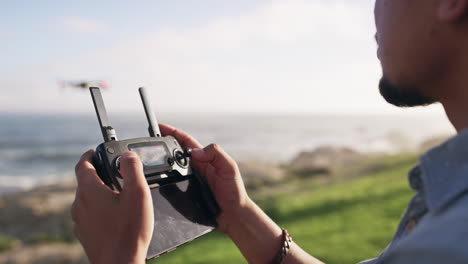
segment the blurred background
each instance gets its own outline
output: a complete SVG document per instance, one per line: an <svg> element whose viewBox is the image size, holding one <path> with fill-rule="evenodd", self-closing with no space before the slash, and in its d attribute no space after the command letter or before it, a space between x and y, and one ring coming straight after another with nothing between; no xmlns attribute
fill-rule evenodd
<svg viewBox="0 0 468 264"><path fill-rule="evenodd" d="M88 90L88 86L100 86L112 122L120 139L146 136L146 123L137 88L143 85L147 88L158 119L190 133L203 144L218 143L238 161L250 194L271 217L289 230L297 242L310 252L328 263L350 263L376 256L388 243L412 192L406 184L406 171L416 164L418 155L455 133L440 105L413 109L398 109L387 104L379 95L377 85L381 75L374 38L373 0L333 0L141 1L5 1L0 10L0 220L0 263L88 263L71 231L69 207L74 195L74 166L80 155L103 141ZM245 262L233 244L222 235L214 232L160 258L165 263L241 263Z"/></svg>

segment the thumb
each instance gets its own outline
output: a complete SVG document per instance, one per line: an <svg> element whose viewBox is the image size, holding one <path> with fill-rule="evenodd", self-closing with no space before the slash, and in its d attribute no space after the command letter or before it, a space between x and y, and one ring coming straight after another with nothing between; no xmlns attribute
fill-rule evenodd
<svg viewBox="0 0 468 264"><path fill-rule="evenodd" d="M122 176L124 183L123 190L139 190L144 191L145 189L149 189L144 173L142 163L138 155L134 152L125 152L121 157L120 162L120 172Z"/></svg>
<svg viewBox="0 0 468 264"><path fill-rule="evenodd" d="M228 173L237 171L237 165L235 161L220 147L216 144L211 144L206 147L202 149L194 149L191 154L193 160L203 163L207 163L214 167L216 170L221 171Z"/></svg>

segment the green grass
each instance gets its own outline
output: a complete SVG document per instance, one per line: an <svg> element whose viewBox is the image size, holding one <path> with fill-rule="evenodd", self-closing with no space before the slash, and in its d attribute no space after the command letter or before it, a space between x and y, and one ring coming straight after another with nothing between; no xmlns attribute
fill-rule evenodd
<svg viewBox="0 0 468 264"><path fill-rule="evenodd" d="M359 178L352 178L334 182L326 186L318 187L314 179L307 179L299 185L295 180L294 193L281 192L271 196L256 198L259 203L279 225L288 229L296 242L308 252L327 263L354 263L377 256L388 244L413 192L408 186L406 174L415 162L414 155L401 156L385 157L372 164L381 164L366 171L369 174ZM246 263L242 256L233 243L224 235L217 233L213 233L185 245L174 251L164 255L152 263Z"/></svg>
<svg viewBox="0 0 468 264"><path fill-rule="evenodd" d="M62 225L62 229L61 232L54 233L40 232L35 233L30 235L28 239L22 241L26 244L34 244L57 243L71 243L76 242L76 238L73 232L73 225L71 222L67 222Z"/></svg>
<svg viewBox="0 0 468 264"><path fill-rule="evenodd" d="M8 237L9 236L0 235L0 252L5 251L9 249L13 246L14 242L12 238Z"/></svg>

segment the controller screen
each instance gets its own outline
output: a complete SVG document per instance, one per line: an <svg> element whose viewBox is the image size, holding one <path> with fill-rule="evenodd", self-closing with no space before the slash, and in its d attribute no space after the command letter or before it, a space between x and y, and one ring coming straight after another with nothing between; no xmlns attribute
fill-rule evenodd
<svg viewBox="0 0 468 264"><path fill-rule="evenodd" d="M168 158L168 154L165 149L164 146L160 145L155 145L157 146L148 146L136 147L130 148L130 150L138 154L144 166L148 167L161 165L166 164L166 162Z"/></svg>

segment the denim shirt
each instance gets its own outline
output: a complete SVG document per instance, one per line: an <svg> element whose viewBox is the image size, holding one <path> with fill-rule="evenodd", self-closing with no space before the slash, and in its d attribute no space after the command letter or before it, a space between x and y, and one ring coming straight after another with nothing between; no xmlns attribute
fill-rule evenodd
<svg viewBox="0 0 468 264"><path fill-rule="evenodd" d="M468 129L461 132L456 136L440 146L429 151L421 157L419 165L410 171L409 176L410 186L417 192L411 200L394 236L391 242L387 247L377 258L361 262L361 264L406 264L423 263L427 264L444 263L456 264L461 263L468 264Z"/></svg>

